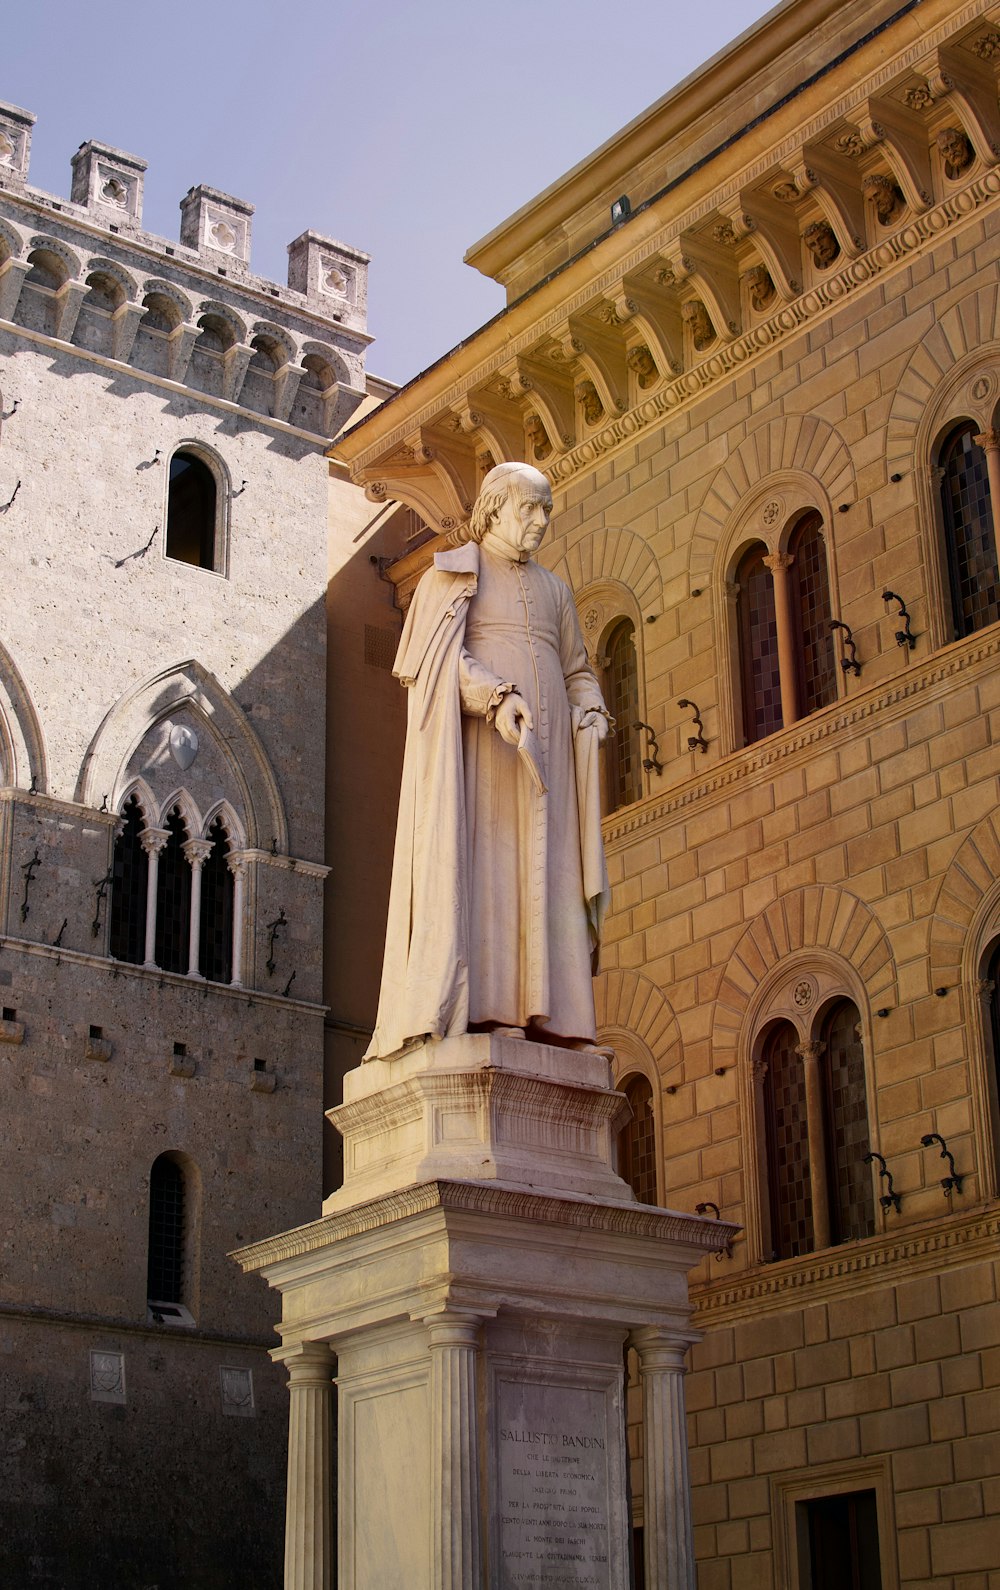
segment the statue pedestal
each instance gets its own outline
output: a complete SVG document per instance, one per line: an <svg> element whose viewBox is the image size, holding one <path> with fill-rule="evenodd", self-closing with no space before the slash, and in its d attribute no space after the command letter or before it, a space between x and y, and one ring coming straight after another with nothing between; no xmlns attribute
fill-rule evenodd
<svg viewBox="0 0 1000 1590"><path fill-rule="evenodd" d="M332 1581L329 1515L333 1481L328 1434L318 1399L331 1400L334 1352L339 1392L338 1590L592 1590L621 1590L630 1583L623 1351L632 1344L640 1357L647 1431L644 1521L647 1590L694 1590L683 1399L684 1354L691 1340L686 1272L706 1253L723 1247L734 1227L638 1204L612 1167L613 1139L629 1106L611 1089L607 1058L488 1035L435 1042L352 1073L334 1120L344 1133L348 1176L319 1221L242 1250L236 1258L282 1292L281 1358L289 1364L291 1395L286 1590L327 1590Z"/></svg>

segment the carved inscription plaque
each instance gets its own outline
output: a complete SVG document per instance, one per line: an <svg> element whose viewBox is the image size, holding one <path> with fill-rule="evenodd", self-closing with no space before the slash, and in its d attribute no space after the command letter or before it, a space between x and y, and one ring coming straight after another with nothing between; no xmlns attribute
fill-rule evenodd
<svg viewBox="0 0 1000 1590"><path fill-rule="evenodd" d="M609 1434L608 1399L602 1389L501 1380L498 1385L495 1437L497 1517L495 1521L500 1590L613 1590L612 1561L619 1555L609 1537L619 1525L620 1501L611 1502L618 1447Z"/></svg>

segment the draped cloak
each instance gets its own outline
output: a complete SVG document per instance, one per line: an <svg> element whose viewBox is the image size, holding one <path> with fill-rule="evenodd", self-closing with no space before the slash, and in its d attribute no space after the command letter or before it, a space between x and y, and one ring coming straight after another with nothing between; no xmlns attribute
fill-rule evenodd
<svg viewBox="0 0 1000 1590"><path fill-rule="evenodd" d="M408 689L408 718L379 1010L368 1058L384 1057L427 1035L440 1038L466 1032L470 1022L539 1027L563 1038L593 1041L595 1034L592 975L608 891L601 834L597 730L579 726L587 710L605 711L600 689L587 659L572 598L563 581L536 563L511 561L472 543L438 554L414 593L392 671ZM503 741L492 721L501 698L513 686L530 706L543 791L533 781L517 750Z"/></svg>

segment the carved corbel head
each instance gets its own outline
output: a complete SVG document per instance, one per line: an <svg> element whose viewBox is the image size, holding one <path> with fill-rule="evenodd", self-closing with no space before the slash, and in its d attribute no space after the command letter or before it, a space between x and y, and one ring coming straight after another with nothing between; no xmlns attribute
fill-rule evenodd
<svg viewBox="0 0 1000 1590"><path fill-rule="evenodd" d="M873 173L864 177L862 187L865 197L873 203L878 221L882 225L889 225L899 219L906 207L905 197L898 185L887 176L882 174Z"/></svg>
<svg viewBox="0 0 1000 1590"><path fill-rule="evenodd" d="M819 269L827 269L837 260L841 252L840 245L832 228L827 221L815 221L808 226L803 235L804 241L812 256L814 262Z"/></svg>

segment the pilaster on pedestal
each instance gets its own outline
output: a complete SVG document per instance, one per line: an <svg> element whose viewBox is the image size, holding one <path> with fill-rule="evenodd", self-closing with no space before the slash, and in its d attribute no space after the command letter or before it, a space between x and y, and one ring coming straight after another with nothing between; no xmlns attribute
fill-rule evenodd
<svg viewBox="0 0 1000 1590"><path fill-rule="evenodd" d="M646 1590L696 1590L696 1573L692 1528L684 1388L685 1358L689 1346L698 1338L692 1333L678 1333L654 1325L634 1330L630 1340L639 1357L643 1399L644 1453L643 1512L644 1526L644 1561Z"/></svg>
<svg viewBox="0 0 1000 1590"><path fill-rule="evenodd" d="M546 1590L575 1583L593 1590L622 1590L628 1579L629 1531L626 1479L623 1347L631 1339L641 1359L646 1420L645 1530L648 1590L694 1590L682 1377L684 1351L693 1339L686 1274L705 1254L723 1249L737 1229L721 1221L640 1205L615 1169L615 1140L630 1106L613 1088L608 1058L491 1034L445 1040L362 1066L346 1078L344 1104L329 1113L345 1138L345 1184L321 1220L243 1250L234 1257L283 1293L282 1333L291 1374L287 1590L326 1590L329 1577L329 1428L320 1411L328 1405L331 1347L338 1366L338 1590Z"/></svg>
<svg viewBox="0 0 1000 1590"><path fill-rule="evenodd" d="M432 1487L431 1512L432 1582L435 1590L469 1590L482 1584L479 1466L480 1443L478 1421L477 1365L482 1319L476 1316L445 1311L426 1320L430 1362L429 1382L431 1442L430 1465L435 1481Z"/></svg>
<svg viewBox="0 0 1000 1590"><path fill-rule="evenodd" d="M285 1565L284 1590L329 1590L333 1582L333 1549L332 1504L334 1481L332 1458L332 1405L334 1358L330 1348L323 1342L304 1342L291 1353L280 1353L289 1371L289 1431L286 1503Z"/></svg>

